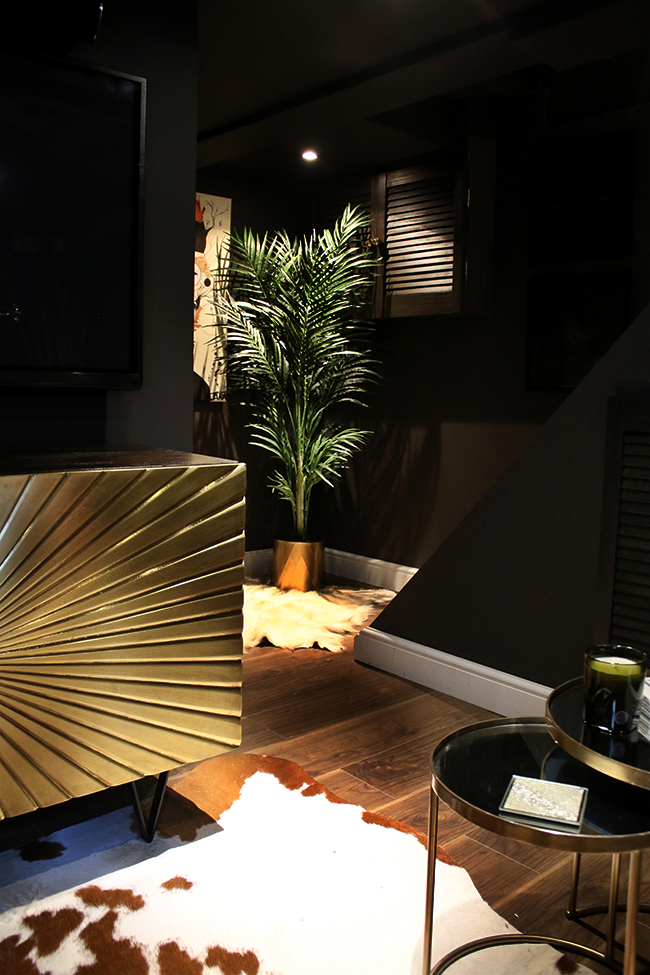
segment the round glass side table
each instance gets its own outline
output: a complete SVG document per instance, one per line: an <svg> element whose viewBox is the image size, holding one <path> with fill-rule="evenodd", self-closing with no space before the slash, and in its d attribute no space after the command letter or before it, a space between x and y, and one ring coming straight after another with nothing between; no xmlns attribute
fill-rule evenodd
<svg viewBox="0 0 650 975"><path fill-rule="evenodd" d="M638 902L639 851L650 845L650 792L612 778L579 760L557 745L545 720L540 718L504 718L469 726L445 738L434 751L431 760L429 840L425 917L423 975L440 975L462 957L482 949L510 944L547 944L559 950L576 953L619 971L611 956L578 943L550 937L513 934L480 939L458 947L431 967L433 948L433 919L439 799L467 820L492 832L541 847L576 853L589 852L616 854L631 853L623 966L624 975L633 975L635 969ZM584 815L579 828L565 828L542 821L531 823L503 813L499 809L513 774L588 788L588 795Z"/></svg>
<svg viewBox="0 0 650 975"><path fill-rule="evenodd" d="M577 678L557 687L549 696L546 707L546 717L553 737L564 750L582 762L618 780L650 790L650 743L641 738L635 740L621 736L613 736L590 729L584 724L584 683L582 678Z"/></svg>

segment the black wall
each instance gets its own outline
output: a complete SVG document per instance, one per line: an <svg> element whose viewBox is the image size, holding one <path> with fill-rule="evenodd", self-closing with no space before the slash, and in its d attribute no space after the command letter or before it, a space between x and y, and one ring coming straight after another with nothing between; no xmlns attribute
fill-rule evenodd
<svg viewBox="0 0 650 975"><path fill-rule="evenodd" d="M527 306L530 283L556 272L577 276L623 269L632 279L625 322L631 322L650 299L650 118L648 113L648 50L641 51L554 73L539 67L517 85L517 95L460 98L446 108L455 114L454 139L486 138L497 146L491 250L491 295L484 314L380 320L374 341L383 380L369 392L370 409L356 413L355 422L373 431L373 437L335 487L314 491L312 537L322 537L329 547L419 567L440 547L570 394L572 388L531 388L527 381ZM244 416L230 406L211 405L195 413L195 450L244 460L249 468L247 548L267 547L287 522L282 506L265 487L268 465L264 453L248 447ZM577 158L598 169L600 139L609 146L634 146L633 172L623 176L635 184L614 187L630 207L630 236L622 255L590 255L564 247L569 225L585 228L610 204L599 196L599 188L608 189L607 171L584 210L586 195ZM277 180L263 184L215 166L198 173L198 189L231 197L234 226L250 225L257 231L296 227L299 208L303 209L303 231L310 228L314 208L305 185L284 186ZM539 255L539 203L550 156L558 162L545 190L552 205L555 186L563 204L547 224L557 228L558 254L553 253L553 234L548 255ZM551 305L545 316L551 330L563 308ZM594 148L581 155L568 147L577 141Z"/></svg>
<svg viewBox="0 0 650 975"><path fill-rule="evenodd" d="M380 630L553 687L581 673L583 652L593 641L598 611L598 580L608 399L626 387L647 387L650 375L650 305L586 378L493 487L372 625Z"/></svg>
<svg viewBox="0 0 650 975"><path fill-rule="evenodd" d="M374 436L333 493L322 493L323 529L331 547L419 567L463 519L567 395L560 391L530 391L526 389L527 178L528 145L525 132L514 131L499 138L496 158L495 221L493 228L491 293L486 315L383 319L377 323L376 348L380 356L382 380L372 392L371 409L356 416L358 423L371 426Z"/></svg>
<svg viewBox="0 0 650 975"><path fill-rule="evenodd" d="M351 417L359 426L373 430L372 438L334 488L315 488L312 504L312 536L323 538L329 547L418 567L451 532L564 399L567 393L525 390L527 245L527 131L516 130L503 136L498 144L492 295L487 316L447 316L379 320L376 325L374 349L380 363L381 381L369 391L367 411L359 410ZM237 458L249 465L247 549L267 548L288 523L287 513L266 487L268 462L262 451L248 446L242 411L217 404L200 406L195 414L195 447L196 451ZM213 170L198 171L198 189L231 197L234 227L252 226L257 232L296 224L296 205L303 207L303 232L309 229L313 194L260 186Z"/></svg>
<svg viewBox="0 0 650 975"><path fill-rule="evenodd" d="M125 392L39 389L0 389L0 449L69 448L133 443L185 450L192 448L192 332L191 327L193 224L193 199L196 163L197 8L194 0L181 4L143 0L105 0L103 20L95 43L78 42L68 50L73 58L146 77L148 84L146 147L144 283L144 380L142 390ZM42 47L47 47L47 37L40 37ZM56 47L51 53L66 54Z"/></svg>

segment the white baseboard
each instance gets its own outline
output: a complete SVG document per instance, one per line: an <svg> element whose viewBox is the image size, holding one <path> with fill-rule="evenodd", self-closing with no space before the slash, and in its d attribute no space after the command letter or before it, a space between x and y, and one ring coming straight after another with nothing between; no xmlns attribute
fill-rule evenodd
<svg viewBox="0 0 650 975"><path fill-rule="evenodd" d="M528 715L544 717L546 700L551 689L519 677L418 644L367 626L354 640L354 658L359 661L506 716ZM333 575L399 592L418 569L358 555L325 548L324 571ZM245 552L245 573L248 578L269 578L272 566L272 548Z"/></svg>
<svg viewBox="0 0 650 975"><path fill-rule="evenodd" d="M272 549L267 549L246 551L244 557L245 577L252 579L261 579L271 574L272 566Z"/></svg>
<svg viewBox="0 0 650 975"><path fill-rule="evenodd" d="M417 569L359 555L325 548L324 559L324 569L326 573L370 585L399 592L417 571ZM245 555L245 573L248 578L262 578L270 575L272 566L272 548L259 550L247 551Z"/></svg>
<svg viewBox="0 0 650 975"><path fill-rule="evenodd" d="M327 573L389 590L400 591L418 570L414 568L346 552L325 548L324 567Z"/></svg>
<svg viewBox="0 0 650 975"><path fill-rule="evenodd" d="M546 700L552 689L516 676L418 644L367 626L358 634L354 643L354 659L457 698L480 706L504 716L544 716Z"/></svg>

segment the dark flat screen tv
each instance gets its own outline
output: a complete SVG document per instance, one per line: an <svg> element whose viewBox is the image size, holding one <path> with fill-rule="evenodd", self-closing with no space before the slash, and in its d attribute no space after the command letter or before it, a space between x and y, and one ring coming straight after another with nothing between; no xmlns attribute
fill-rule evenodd
<svg viewBox="0 0 650 975"><path fill-rule="evenodd" d="M0 385L124 388L138 388L142 381L142 257L144 146L146 82L141 78L75 61L57 59L0 46Z"/></svg>

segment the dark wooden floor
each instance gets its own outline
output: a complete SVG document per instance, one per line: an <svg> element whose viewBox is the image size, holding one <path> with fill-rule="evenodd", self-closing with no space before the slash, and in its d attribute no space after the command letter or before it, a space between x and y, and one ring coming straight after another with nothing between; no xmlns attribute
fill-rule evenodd
<svg viewBox="0 0 650 975"><path fill-rule="evenodd" d="M244 707L242 751L266 754L293 760L340 797L426 832L428 823L429 760L436 743L457 728L492 717L491 712L354 662L352 651L334 654L316 649L290 651L265 646L244 655ZM493 909L522 931L576 940L601 948L600 940L564 918L569 888L571 857L504 839L470 824L441 803L439 842L470 874L479 891ZM129 802L124 786L0 823L0 849L16 848L35 838ZM603 905L607 899L610 857L589 855L583 858L581 901ZM639 933L640 949L650 959L650 914L646 914ZM642 885L642 901L650 905L650 882ZM593 964L594 970L603 974L607 969Z"/></svg>
<svg viewBox="0 0 650 975"><path fill-rule="evenodd" d="M426 832L428 820L429 757L436 744L455 729L494 716L488 711L356 663L351 653L333 654L316 649L290 651L268 647L255 649L244 657L244 713L242 750L291 759L341 797ZM470 874L480 893L497 912L524 932L550 935L601 947L602 941L565 918L571 867L571 856L500 838L467 822L441 803L440 843ZM581 903L604 904L607 899L610 857L587 855L582 862ZM640 944L650 958L650 927L640 924ZM650 904L650 884L643 884L643 901ZM607 971L594 963L594 971Z"/></svg>

